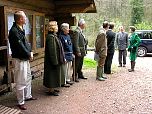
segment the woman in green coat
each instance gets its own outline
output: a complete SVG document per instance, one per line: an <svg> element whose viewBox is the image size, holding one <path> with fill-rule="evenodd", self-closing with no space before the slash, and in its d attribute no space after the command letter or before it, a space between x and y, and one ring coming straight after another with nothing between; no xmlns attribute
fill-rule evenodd
<svg viewBox="0 0 152 114"><path fill-rule="evenodd" d="M62 45L59 40L56 33L58 32L58 26L56 21L51 21L50 23L49 21L48 28L48 34L46 38L45 52L44 65L44 72L43 85L48 88L49 88L48 94L50 95L57 96L58 96L58 93L60 91L54 88L60 87L62 83L64 83L62 79L62 78L65 79L64 76L63 69L63 65L65 62L64 54L63 52Z"/></svg>
<svg viewBox="0 0 152 114"><path fill-rule="evenodd" d="M135 32L135 30L136 30L134 26L130 26L130 33L131 31L130 40L130 45L128 46L128 50L130 53L131 67L132 68L127 70L130 72L134 71L135 63L135 59L136 61L137 55L138 47L141 41L139 37Z"/></svg>

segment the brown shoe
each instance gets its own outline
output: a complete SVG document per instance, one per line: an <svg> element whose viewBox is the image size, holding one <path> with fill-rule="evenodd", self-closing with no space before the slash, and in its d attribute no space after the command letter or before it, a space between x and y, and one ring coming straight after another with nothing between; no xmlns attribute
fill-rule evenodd
<svg viewBox="0 0 152 114"><path fill-rule="evenodd" d="M20 108L19 109L23 110L27 110L27 109L24 104L22 105L16 105Z"/></svg>
<svg viewBox="0 0 152 114"><path fill-rule="evenodd" d="M31 97L32 98L25 99L25 101L37 100L37 98Z"/></svg>

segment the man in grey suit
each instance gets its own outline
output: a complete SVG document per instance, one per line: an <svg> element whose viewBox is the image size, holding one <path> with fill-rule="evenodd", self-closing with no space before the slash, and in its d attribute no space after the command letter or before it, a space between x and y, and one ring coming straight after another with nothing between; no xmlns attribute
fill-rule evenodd
<svg viewBox="0 0 152 114"><path fill-rule="evenodd" d="M119 29L119 31L117 35L116 36L116 43L118 47L119 55L118 53L119 66L117 67L123 67L121 66L125 67L126 63L126 59L127 53L126 49L128 45L128 35L124 30L123 26L120 26ZM123 66L122 63L122 56L123 58Z"/></svg>
<svg viewBox="0 0 152 114"><path fill-rule="evenodd" d="M81 79L88 79L85 77L84 76L82 72L82 68L83 64L84 56L86 56L86 51L87 41L83 33L83 29L85 28L85 23L84 19L80 19L78 23L78 26L74 32L73 43L73 49L75 56L75 81L78 82L78 78Z"/></svg>

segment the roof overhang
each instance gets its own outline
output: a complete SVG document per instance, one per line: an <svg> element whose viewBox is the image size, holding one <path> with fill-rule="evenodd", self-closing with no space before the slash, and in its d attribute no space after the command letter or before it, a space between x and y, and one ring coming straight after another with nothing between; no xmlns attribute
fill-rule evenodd
<svg viewBox="0 0 152 114"><path fill-rule="evenodd" d="M55 12L58 13L96 13L96 9L95 5L94 0L54 0L55 8Z"/></svg>

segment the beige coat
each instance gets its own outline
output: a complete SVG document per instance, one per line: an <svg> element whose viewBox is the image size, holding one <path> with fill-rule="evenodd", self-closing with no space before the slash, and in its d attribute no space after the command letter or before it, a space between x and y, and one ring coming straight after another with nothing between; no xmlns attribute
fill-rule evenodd
<svg viewBox="0 0 152 114"><path fill-rule="evenodd" d="M97 54L98 52L100 59L98 62L98 65L101 66L103 66L104 65L107 54L107 42L106 33L104 29L103 29L101 30L100 30L99 34L97 36L95 43L95 50Z"/></svg>

